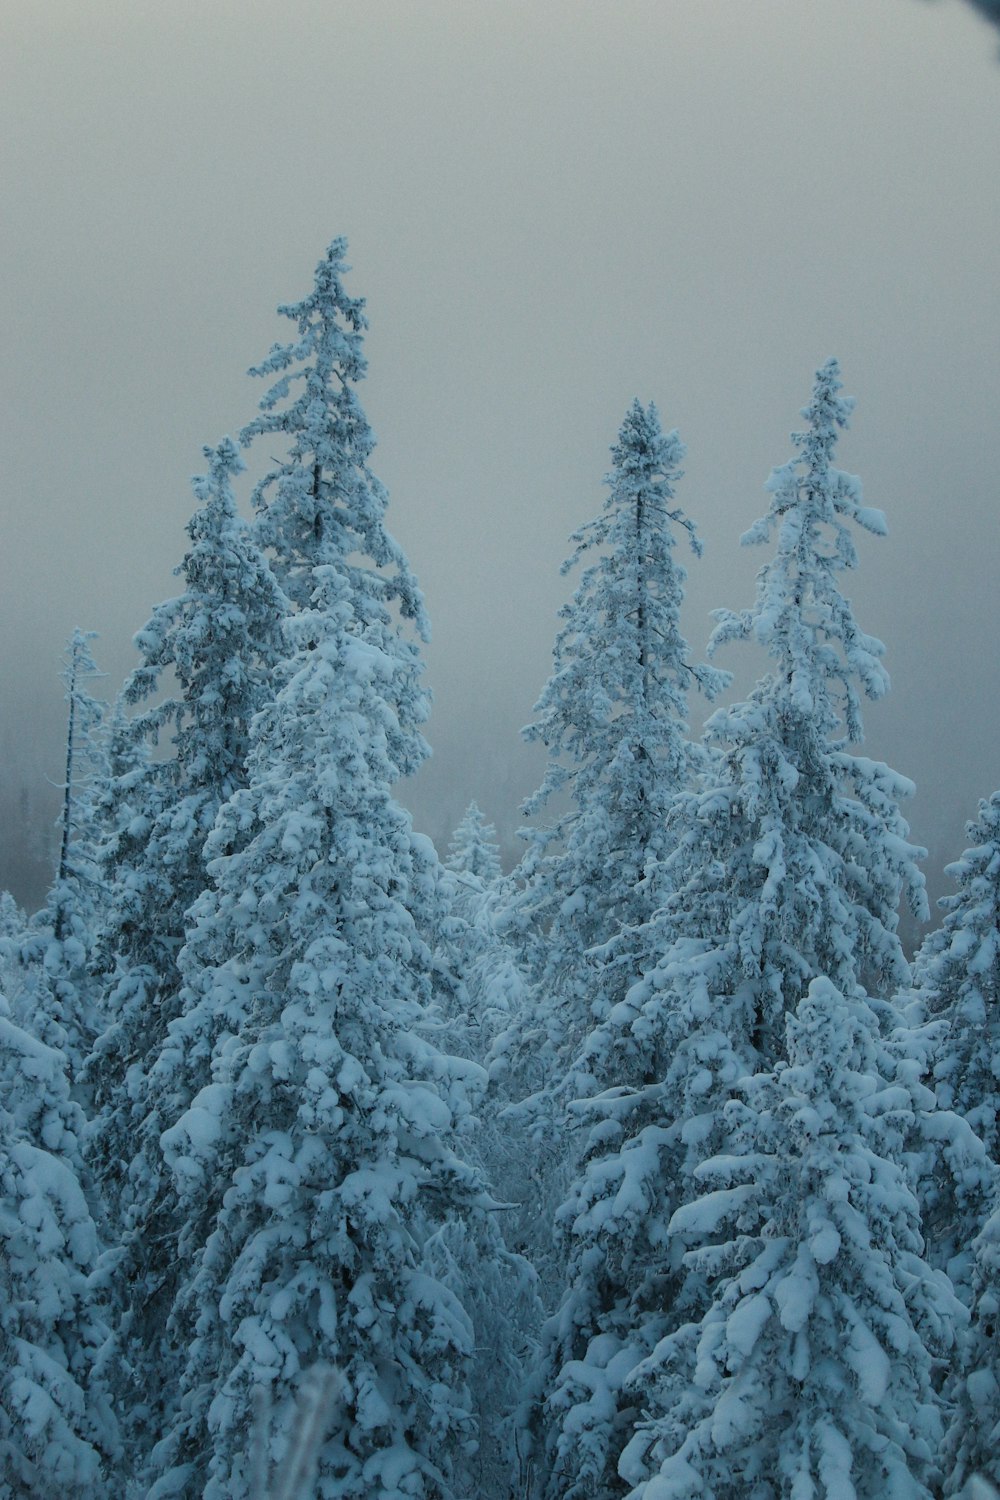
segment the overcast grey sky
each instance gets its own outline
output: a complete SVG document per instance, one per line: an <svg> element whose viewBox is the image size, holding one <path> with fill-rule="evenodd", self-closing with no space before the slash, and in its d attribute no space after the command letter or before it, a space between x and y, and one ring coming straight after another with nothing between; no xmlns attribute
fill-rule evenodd
<svg viewBox="0 0 1000 1500"><path fill-rule="evenodd" d="M706 538L706 558L692 566L685 632L702 652L712 606L749 604L760 554L740 551L737 538L766 505L762 481L784 459L817 364L836 353L858 409L839 456L889 518L890 539L865 542L852 592L862 626L886 639L894 694L868 717L868 749L918 781L910 816L936 892L977 799L998 787L998 601L1000 90L995 31L960 0L290 0L5 0L0 12L0 179L2 190L2 737L3 884L37 901L46 867L23 862L56 812L63 716L57 672L62 643L76 624L101 632L96 651L113 687L134 662L130 636L172 591L202 447L246 422L261 391L243 372L285 331L273 308L308 291L314 265L333 234L349 236L352 291L368 297L370 375L360 394L380 442L373 465L392 493L391 521L425 588L434 628L427 673L436 696L432 763L405 793L420 827L443 839L474 795L509 840L541 765L517 738L549 669L568 533L599 510L609 448L632 396L653 400L690 447L680 498ZM747 689L760 665L735 647L723 659Z"/></svg>

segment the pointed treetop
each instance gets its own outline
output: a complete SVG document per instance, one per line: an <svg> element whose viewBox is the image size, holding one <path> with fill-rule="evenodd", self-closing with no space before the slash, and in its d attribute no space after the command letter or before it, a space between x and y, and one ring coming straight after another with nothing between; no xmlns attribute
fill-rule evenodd
<svg viewBox="0 0 1000 1500"><path fill-rule="evenodd" d="M278 312L295 322L299 336L289 344L275 343L267 357L248 373L261 377L278 376L260 400L260 414L242 429L239 440L245 448L262 436L285 433L289 440L288 454L264 475L253 492L262 544L275 552L274 570L296 608L309 608L314 566L339 565L351 574L358 617L365 625L373 618L390 619L385 607L391 603L425 640L429 631L420 590L400 547L384 527L387 492L367 466L375 440L353 388L367 373L361 338L367 326L363 300L350 297L344 289L346 240L334 239L316 269L313 291L300 302L280 306Z"/></svg>
<svg viewBox="0 0 1000 1500"><path fill-rule="evenodd" d="M487 821L474 799L451 836L446 864L449 869L488 885L497 880L502 873L495 827Z"/></svg>
<svg viewBox="0 0 1000 1500"><path fill-rule="evenodd" d="M578 801L587 798L626 748L644 775L653 766L674 789L684 775L687 688L692 682L712 697L728 679L727 674L688 663L688 647L678 628L687 572L674 556L676 526L685 532L696 556L702 550L693 525L673 497L685 451L676 429L664 434L655 404L644 408L637 397L630 406L611 452L615 465L604 481L607 489L601 514L571 535L576 547L561 568L565 574L588 553L594 558L583 572L573 598L559 611L564 623L554 645L554 671L536 705L537 720L523 731L526 739L543 741L550 749L550 765L542 787L523 807L532 814L567 780L575 781ZM580 764L579 771L570 771L556 763L560 755Z"/></svg>
<svg viewBox="0 0 1000 1500"><path fill-rule="evenodd" d="M59 674L65 688L65 701L69 705L76 733L80 735L91 733L102 720L104 713L104 704L89 694L85 685L108 675L97 667L89 644L97 638L97 631L85 631L77 626L69 638L64 653L65 664Z"/></svg>
<svg viewBox="0 0 1000 1500"><path fill-rule="evenodd" d="M799 413L808 424L805 432L792 434L792 440L801 450L811 472L819 473L830 465L837 438L837 429L847 429L855 404L854 398L841 395L842 385L838 360L830 357L817 372L811 400Z"/></svg>
<svg viewBox="0 0 1000 1500"><path fill-rule="evenodd" d="M339 378L355 382L364 378L368 367L362 351L362 334L368 327L363 298L351 298L343 287L342 276L351 270L344 260L347 248L346 238L338 237L333 240L316 268L313 292L299 302L279 305L277 313L296 322L300 336L298 341L287 344L275 343L265 360L250 368L248 374L264 377L287 370L299 361L311 357L316 362L313 371L302 371L276 383L261 400L261 407L266 413L287 396L293 380L304 379L308 388L299 401L304 402L336 371ZM245 443L254 430L275 430L263 425L263 419L257 419L245 428L240 440Z"/></svg>
<svg viewBox="0 0 1000 1500"><path fill-rule="evenodd" d="M658 409L652 401L645 409L637 396L627 411L616 442L611 449L615 469L604 478L610 492L605 500L605 511L614 508L620 501L621 494L640 486L646 491L649 499L662 501L673 498L673 485L684 476L680 466L687 452L676 429L663 433ZM699 557L704 549L690 519L678 511L671 519L687 531L692 549ZM568 561L563 570L572 565Z"/></svg>
<svg viewBox="0 0 1000 1500"><path fill-rule="evenodd" d="M227 435L215 446L203 445L202 452L208 466L207 473L193 477L191 483L193 492L202 507L222 510L227 513L237 514L231 487L231 480L246 469L235 441ZM198 520L198 512L189 521L187 529L194 540Z"/></svg>
<svg viewBox="0 0 1000 1500"><path fill-rule="evenodd" d="M761 544L777 533L776 555L758 572L756 604L748 611L715 610L716 626L709 645L710 654L731 639L754 637L778 663L772 686L788 694L792 710L804 719L814 718L824 739L842 732L848 742L860 743L863 738L858 688L870 699L878 699L888 691L889 677L882 663L884 643L858 629L849 600L839 590L837 574L857 566L857 551L846 522L853 521L876 536L887 534L884 513L863 504L861 480L831 465L839 429L846 427L854 402L840 395L839 365L832 358L817 372L811 402L801 411L808 424L804 431L791 435L798 455L773 471L766 486L772 497L770 508L741 538L743 545Z"/></svg>
<svg viewBox="0 0 1000 1500"><path fill-rule="evenodd" d="M184 593L159 605L134 641L143 658L124 684L123 697L129 705L147 702L158 694L164 671L174 672L180 692L147 708L133 720L134 734L156 743L162 730L171 725L176 754L170 761L158 763L153 778L175 783L182 794L209 792L222 800L241 782L251 719L268 695L271 673L284 651L281 623L289 607L247 523L238 513L231 480L245 468L234 440L226 436L216 445L202 448L209 470L190 481L198 506L185 527L192 544L175 571L185 581Z"/></svg>
<svg viewBox="0 0 1000 1500"><path fill-rule="evenodd" d="M100 762L96 735L105 713L105 705L88 693L86 684L106 675L96 667L89 643L97 638L97 631L84 631L78 627L73 632L65 651L65 665L60 675L66 689L65 698L68 709L65 774L57 882L64 882L72 874L70 852L75 837L87 831L80 826L87 818L88 794Z"/></svg>

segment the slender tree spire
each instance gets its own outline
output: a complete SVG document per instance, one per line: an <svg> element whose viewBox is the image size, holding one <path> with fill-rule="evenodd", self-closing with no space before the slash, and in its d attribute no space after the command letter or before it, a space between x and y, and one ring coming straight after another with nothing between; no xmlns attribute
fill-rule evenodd
<svg viewBox="0 0 1000 1500"><path fill-rule="evenodd" d="M367 370L361 343L367 325L363 300L349 297L344 287L346 240L334 239L316 269L313 292L299 302L277 309L297 326L297 339L274 347L251 375L277 378L260 400L261 413L240 432L245 447L262 438L285 437L288 447L286 456L269 468L254 490L260 541L272 556L275 573L296 610L311 608L315 566L337 566L350 581L350 599L359 630L376 629L406 670L397 672L394 688L400 724L391 737L393 756L402 774L412 771L429 752L418 728L427 718L428 699L419 682L422 668L416 644L398 631L398 618L411 622L423 640L430 634L422 596L404 554L384 525L388 494L367 465L375 441L354 389Z"/></svg>
<svg viewBox="0 0 1000 1500"><path fill-rule="evenodd" d="M97 750L94 737L103 719L104 707L87 692L86 683L104 676L96 666L88 643L96 638L96 631L84 632L78 627L74 631L67 648L67 663L63 673L68 708L63 806L61 820L60 852L56 879L59 884L66 882L74 872L71 863L71 847L74 836L79 830L80 808L80 776L85 776L88 786L95 770L94 760ZM89 762L81 772L81 758ZM63 933L57 929L56 936L61 939Z"/></svg>
<svg viewBox="0 0 1000 1500"><path fill-rule="evenodd" d="M102 727L106 706L91 695L87 686L103 676L93 660L90 644L97 634L76 629L67 644L62 678L67 706L67 736L57 871L43 907L32 917L19 950L26 987L34 993L28 1025L40 1039L64 1052L74 1087L79 1084L81 1067L99 1027L98 987L92 973L92 958L105 895L98 864L98 842L94 803L102 762Z"/></svg>
<svg viewBox="0 0 1000 1500"><path fill-rule="evenodd" d="M702 550L693 525L674 498L685 451L676 431L663 433L657 408L632 402L615 443L602 513L572 536L576 547L562 567L564 574L586 559L577 590L560 612L563 622L554 645L554 670L536 705L536 718L523 735L548 747L548 761L542 785L523 807L530 816L558 797L564 805L552 821L528 832L531 847L522 864L523 891L513 904L511 922L523 933L535 996L519 1048L537 1059L543 1089L565 1090L567 1071L594 1019L606 1012L636 975L628 954L620 946L613 964L595 962L590 953L645 923L661 897L658 880L669 847L665 821L672 800L693 774L700 758L686 738L688 692L695 685L712 696L726 679L722 672L693 664L679 624L686 572L675 556L677 534L686 537L696 555Z"/></svg>

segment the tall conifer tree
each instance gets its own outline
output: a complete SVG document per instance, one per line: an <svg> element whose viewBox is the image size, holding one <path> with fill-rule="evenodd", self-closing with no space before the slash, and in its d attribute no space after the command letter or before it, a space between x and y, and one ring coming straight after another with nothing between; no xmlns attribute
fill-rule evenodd
<svg viewBox="0 0 1000 1500"><path fill-rule="evenodd" d="M530 983L527 1007L501 1039L509 1084L536 1094L526 1105L538 1146L554 1155L553 1176L557 1181L567 1163L562 1104L580 1083L569 1067L578 1058L583 1037L637 976L628 936L648 920L662 896L660 876L667 851L666 818L671 801L691 777L698 755L686 739L688 690L694 684L713 694L724 674L691 664L679 622L686 572L674 555L678 532L686 535L696 555L702 551L693 526L674 498L685 450L676 432L663 433L657 409L633 401L614 444L603 512L573 535L575 547L562 572L587 561L555 642L554 667L524 737L546 744L549 759L542 785L523 807L531 815L554 799L566 809L527 835L532 843L519 872L524 886L506 918L508 931L521 935ZM592 949L619 940L614 963L595 960Z"/></svg>
<svg viewBox="0 0 1000 1500"><path fill-rule="evenodd" d="M470 883L466 888L475 893L475 888L484 891L495 883L501 875L500 853L494 826L488 822L474 800L469 806L453 833L448 846L447 868Z"/></svg>
<svg viewBox="0 0 1000 1500"><path fill-rule="evenodd" d="M373 441L352 387L363 372L361 306L342 289L344 243L335 241L317 270L313 294L283 311L297 323L298 339L275 349L256 373L277 374L243 440L285 434L289 452L258 486L259 532L295 610L286 627L288 657L276 672L279 692L256 718L247 785L222 805L207 847L211 884L190 911L179 1011L150 1074L150 1119L158 1122L162 1203L169 1208L173 1306L159 1330L163 1439L144 1472L154 1495L242 1496L250 1481L249 1432L256 1391L271 1393L268 1466L286 1457L295 1398L305 1371L317 1360L334 1364L344 1378L343 1395L318 1458L316 1495L452 1497L455 1454L475 1429L466 1391L472 1329L459 1299L432 1272L424 1247L444 1216L469 1214L483 1190L455 1151L474 1069L446 1057L421 1037L436 977L425 933L433 927L437 875L389 788L427 754L419 727L427 712L418 655L406 622L425 628L421 599L405 559L384 528L385 493L366 465Z"/></svg>
<svg viewBox="0 0 1000 1500"><path fill-rule="evenodd" d="M185 1014L175 1023L154 1071L154 1087L181 1115L161 1139L176 1190L182 1280L174 1315L174 1335L189 1351L181 1381L181 1409L153 1463L167 1470L163 1494L184 1475L185 1492L213 1497L245 1492L249 1458L246 1443L257 1388L269 1390L277 1412L288 1411L303 1372L319 1359L338 1367L347 1389L320 1457L316 1494L329 1497L452 1496L450 1469L460 1440L473 1436L465 1391L471 1329L461 1304L423 1265L421 1244L442 1216L468 1214L477 1195L475 1179L454 1154L454 1132L465 1111L463 1071L418 1036L431 995L432 959L419 930L421 892L408 819L391 797L388 740L396 719L391 700L399 662L356 625L349 580L332 567L317 568L316 608L293 621L299 651L286 668L287 684L258 723L249 787L224 807L211 840L213 887L198 904L185 958ZM278 1419L272 1426L273 1458L280 1463L290 1432ZM239 851L228 855L236 829L251 834Z"/></svg>
<svg viewBox="0 0 1000 1500"><path fill-rule="evenodd" d="M13 1023L0 995L0 1493L14 1497L61 1495L73 1500L112 1500L108 1471L119 1447L115 1422L91 1375L108 1330L92 1278L100 1247L91 1208L82 1186L86 1177L80 1148L85 1119L71 1096L65 1056Z"/></svg>
<svg viewBox="0 0 1000 1500"><path fill-rule="evenodd" d="M336 566L350 582L349 601L360 629L375 628L399 664L392 691L400 728L390 730L390 753L399 773L411 772L429 752L416 728L427 719L428 699L420 684L422 667L416 642L395 627L399 618L412 623L418 636L426 639L428 627L422 596L403 552L384 525L388 494L367 463L376 442L354 389L368 369L363 352L364 300L350 297L344 287L346 240L334 239L316 268L313 291L299 302L277 309L296 325L297 337L288 344L277 343L251 374L262 378L277 377L260 400L261 413L241 431L241 442L248 448L261 439L286 438L287 455L267 471L254 490L260 543L272 555L275 574L296 609L311 608L315 566Z"/></svg>
<svg viewBox="0 0 1000 1500"><path fill-rule="evenodd" d="M107 979L109 1021L85 1069L98 1109L88 1140L88 1157L102 1189L115 1244L103 1261L101 1273L115 1306L115 1334L102 1359L100 1375L119 1405L130 1459L138 1459L158 1431L172 1372L162 1332L175 1289L177 1228L157 1138L167 1122L150 1087L150 1072L181 1004L178 958L185 936L188 909L208 884L203 847L221 806L245 781L251 719L271 694L287 604L245 522L238 516L231 482L244 465L232 440L226 439L205 451L208 472L192 482L199 505L186 528L192 544L179 568L185 591L159 606L137 638L142 662L126 682L112 729L111 764L102 799L106 823L105 866L111 877L110 911L100 943ZM170 754L154 759L149 750L169 734ZM156 701L166 678L175 692ZM139 705L139 713L127 720L126 705Z"/></svg>
<svg viewBox="0 0 1000 1500"><path fill-rule="evenodd" d="M122 688L122 703L141 708L130 721L119 720L118 732L131 746L116 749L117 773L104 792L109 825L105 864L112 877L111 908L101 942L108 971L110 1025L100 1040L87 1070L96 1090L98 1118L91 1154L113 1207L130 1192L121 1165L131 1159L140 1127L150 1133L144 1078L178 1008L178 955L185 936L185 912L207 885L203 848L220 806L244 782L251 719L273 691L272 673L282 652L281 621L288 607L246 524L237 513L232 483L244 464L229 438L204 451L209 470L192 482L199 505L186 528L192 545L178 569L186 585L182 594L161 604L135 640L143 659ZM156 746L164 735L170 736L170 754L154 759L139 753L142 746ZM169 673L175 692L157 700Z"/></svg>
<svg viewBox="0 0 1000 1500"><path fill-rule="evenodd" d="M978 817L965 828L971 845L946 871L958 885L955 893L940 900L946 913L943 925L926 939L916 962L917 984L930 1016L943 1022L934 1070L937 1093L942 1106L964 1116L980 1136L995 1162L1000 1162L1000 795L999 791L979 804Z"/></svg>
<svg viewBox="0 0 1000 1500"><path fill-rule="evenodd" d="M659 1343L632 1380L647 1392L646 1413L620 1462L622 1478L635 1485L629 1500L693 1500L732 1493L792 1497L931 1500L942 1428L934 1389L935 1355L945 1354L962 1313L947 1278L924 1262L918 1205L900 1158L907 1121L897 1095L881 1076L876 1016L861 994L849 1002L827 979L817 979L787 1024L788 1058L771 1072L746 1080L741 1097L726 1104L727 1150L697 1169L702 1195L678 1209L670 1227L693 1246L687 1261L712 1287L710 1304L700 1320L682 1326Z"/></svg>
<svg viewBox="0 0 1000 1500"><path fill-rule="evenodd" d="M1000 1486L1000 1384L996 1356L998 1330L1000 1326L1000 1202L997 1203L972 1243L972 1315L969 1336L964 1340L948 1391L952 1404L944 1457L945 1481L943 1493L948 1497L970 1497L974 1500L989 1500Z"/></svg>
<svg viewBox="0 0 1000 1500"><path fill-rule="evenodd" d="M97 860L98 836L93 803L102 765L102 733L105 705L93 696L89 686L103 675L95 664L90 644L96 634L77 628L67 644L62 675L67 706L66 749L57 869L44 906L32 917L19 951L27 985L33 992L32 1014L23 1016L32 1034L64 1053L73 1085L78 1085L82 1065L99 1028L98 986L91 971L97 928L104 911L104 891Z"/></svg>
<svg viewBox="0 0 1000 1500"><path fill-rule="evenodd" d="M915 962L916 992L926 1017L932 1082L939 1107L933 1133L920 1157L925 1221L938 1264L945 1265L972 1312L970 1334L961 1345L945 1390L953 1406L946 1446L946 1496L971 1492L975 1475L1000 1484L997 1440L1000 1435L1000 1386L996 1373L996 1336L1000 1321L1000 1211L998 1204L1000 1152L1000 792L979 803L978 816L966 825L969 847L947 870L958 889L940 901L946 915L940 928L927 937ZM981 1162L953 1124L953 1111L984 1145L987 1161Z"/></svg>
<svg viewBox="0 0 1000 1500"><path fill-rule="evenodd" d="M841 396L838 367L833 360L819 370L795 457L770 477L771 508L742 540L757 544L775 535L776 553L758 574L756 604L744 613L719 612L713 647L733 639L756 639L774 663L747 701L715 712L706 729L717 756L708 785L679 796L668 815L669 852L666 900L642 936L649 971L587 1039L580 1071L605 1089L585 1105L593 1126L586 1167L559 1215L569 1254L570 1287L550 1330L542 1384L542 1423L547 1432L552 1500L586 1495L590 1484L621 1494L616 1462L646 1396L635 1369L658 1341L685 1319L702 1315L708 1290L697 1267L684 1265L684 1234L668 1228L674 1211L697 1191L698 1164L726 1148L725 1106L746 1076L768 1069L784 1056L786 1019L813 978L827 976L850 1001L869 983L891 993L909 974L896 929L901 891L923 912L923 884L897 801L913 787L897 774L849 749L861 736L860 695L877 698L888 688L881 643L861 632L837 580L857 561L849 521L882 535L883 515L863 505L859 480L833 467L833 448L852 406Z"/></svg>

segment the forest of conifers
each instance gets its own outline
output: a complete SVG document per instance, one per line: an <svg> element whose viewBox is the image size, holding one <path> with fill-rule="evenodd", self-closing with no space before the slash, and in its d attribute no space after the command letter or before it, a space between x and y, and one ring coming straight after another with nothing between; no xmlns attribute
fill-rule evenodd
<svg viewBox="0 0 1000 1500"><path fill-rule="evenodd" d="M333 241L304 300L281 308L295 332L250 372L264 381L257 416L206 452L177 589L135 636L140 660L109 709L94 698L91 636L78 630L66 650L67 766L59 864L46 904L29 919L6 894L0 910L0 1496L103 1500L904 1500L993 1494L1000 1477L996 1328L1000 1307L1000 792L981 803L938 921L910 963L898 937L901 908L928 917L919 857L900 807L912 785L861 751L863 704L888 690L882 643L863 632L840 585L856 561L854 530L886 531L834 454L851 409L833 359L818 370L788 457L768 481L768 511L743 538L762 551L755 598L741 612L718 610L710 649L749 640L766 653L767 671L747 698L714 708L700 742L688 734L690 704L724 695L727 673L693 660L683 634L684 550L700 542L677 496L685 448L652 406L632 403L613 446L602 512L575 534L553 668L526 733L548 752L520 863L504 874L492 828L473 803L442 855L414 829L393 788L425 758L424 604L406 558L385 525L387 495L369 466L373 441L355 389L365 370L363 303L345 291L345 242ZM256 482L237 505L245 449Z"/></svg>

